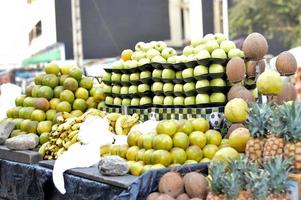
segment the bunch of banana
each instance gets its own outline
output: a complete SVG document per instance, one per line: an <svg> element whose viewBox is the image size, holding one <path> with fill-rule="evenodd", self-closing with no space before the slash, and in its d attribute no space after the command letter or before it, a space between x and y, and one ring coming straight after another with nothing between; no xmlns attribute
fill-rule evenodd
<svg viewBox="0 0 301 200"><path fill-rule="evenodd" d="M128 115L123 115L117 119L116 123L115 124L115 133L119 135L127 135L130 131L133 126L137 123L138 123L139 119L139 115L135 113L132 116Z"/></svg>
<svg viewBox="0 0 301 200"><path fill-rule="evenodd" d="M78 139L78 135L79 129L82 123L84 122L88 115L94 115L99 116L103 118L105 116L105 112L97 110L92 110L83 114L82 116L78 117L69 117L68 119L68 115L64 113L61 115L57 117L57 121L62 123L60 124L56 124L52 127L52 131L50 132L49 141L45 143L40 147L39 152L44 158L44 159L49 160L56 159L66 151L71 145L76 143L79 142ZM63 117L65 116L66 118Z"/></svg>

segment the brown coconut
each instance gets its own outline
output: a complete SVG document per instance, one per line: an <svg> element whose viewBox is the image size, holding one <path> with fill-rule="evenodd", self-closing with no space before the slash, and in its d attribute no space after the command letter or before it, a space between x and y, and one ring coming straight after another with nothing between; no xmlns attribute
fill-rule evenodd
<svg viewBox="0 0 301 200"><path fill-rule="evenodd" d="M231 124L231 125L228 130L227 134L225 136L226 139L228 139L231 133L235 130L239 128L245 128L245 126L241 123L235 123Z"/></svg>
<svg viewBox="0 0 301 200"><path fill-rule="evenodd" d="M282 75L291 75L295 73L297 69L297 62L294 56L290 52L286 51L279 54L276 60L276 67L278 72Z"/></svg>
<svg viewBox="0 0 301 200"><path fill-rule="evenodd" d="M285 103L283 102L291 101L295 101L297 97L297 92L295 86L291 83L284 83L281 92L277 96L273 97L272 98L272 102L273 102L278 105Z"/></svg>
<svg viewBox="0 0 301 200"><path fill-rule="evenodd" d="M193 199L189 199L192 200L204 200L200 198L191 198Z"/></svg>
<svg viewBox="0 0 301 200"><path fill-rule="evenodd" d="M172 197L167 194L162 194L155 200L174 200L176 199Z"/></svg>
<svg viewBox="0 0 301 200"><path fill-rule="evenodd" d="M157 199L161 194L157 192L152 192L154 193L149 194L146 200L157 200Z"/></svg>
<svg viewBox="0 0 301 200"><path fill-rule="evenodd" d="M178 200L190 200L190 197L185 193L181 194L175 199Z"/></svg>
<svg viewBox="0 0 301 200"><path fill-rule="evenodd" d="M159 182L159 192L167 194L170 196L175 198L176 197L184 192L184 183L182 178L181 175L175 172L168 172L162 176Z"/></svg>
<svg viewBox="0 0 301 200"><path fill-rule="evenodd" d="M208 192L208 182L206 178L206 177L199 173L195 172L190 172L185 175L183 179L185 186L185 190L188 195L192 198L197 197L205 200Z"/></svg>
<svg viewBox="0 0 301 200"><path fill-rule="evenodd" d="M257 61L248 61L246 64L246 73L247 77L252 78L256 77L256 67ZM260 60L259 62L258 60L259 70L260 74L264 72L265 70L265 64L264 60Z"/></svg>
<svg viewBox="0 0 301 200"><path fill-rule="evenodd" d="M254 33L249 34L243 43L242 49L244 52L246 57L251 60L256 61L261 60L268 51L268 45L267 41L264 36L259 33L254 32Z"/></svg>
<svg viewBox="0 0 301 200"><path fill-rule="evenodd" d="M245 77L246 73L246 67L243 59L239 57L233 57L235 58L231 58L229 62L227 63L226 70L227 77L230 82L238 82L242 81Z"/></svg>
<svg viewBox="0 0 301 200"><path fill-rule="evenodd" d="M254 102L255 100L254 96L252 94L252 92L251 92L244 87L244 86L239 85L236 85L232 86L227 95L227 97L228 101L229 101L235 98L241 98L247 102Z"/></svg>

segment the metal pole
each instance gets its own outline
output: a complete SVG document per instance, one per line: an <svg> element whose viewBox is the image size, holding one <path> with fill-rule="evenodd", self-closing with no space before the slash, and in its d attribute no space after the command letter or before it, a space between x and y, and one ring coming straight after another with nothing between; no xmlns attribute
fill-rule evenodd
<svg viewBox="0 0 301 200"><path fill-rule="evenodd" d="M72 24L73 42L73 47L74 59L78 67L82 67L83 63L83 56L82 33L81 24L80 5L80 0L71 0L72 16Z"/></svg>
<svg viewBox="0 0 301 200"><path fill-rule="evenodd" d="M228 0L223 0L223 30L224 36L225 34L228 38L229 36L229 29L228 14Z"/></svg>

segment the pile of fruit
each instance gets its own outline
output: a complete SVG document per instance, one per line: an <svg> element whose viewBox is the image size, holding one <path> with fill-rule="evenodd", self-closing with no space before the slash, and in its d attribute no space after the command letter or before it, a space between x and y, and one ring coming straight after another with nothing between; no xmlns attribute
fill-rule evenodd
<svg viewBox="0 0 301 200"><path fill-rule="evenodd" d="M159 122L155 132L150 132L144 134L134 129L129 133L127 141L129 145L108 145L101 148L101 156L112 155L118 155L128 161L130 172L133 175L138 176L151 169L157 169L167 167L173 167L185 164L191 164L201 162L208 162L211 160L224 160L238 157L239 153L233 148L229 147L228 140L222 138L221 133L216 130L209 129L209 124L207 120L203 118L197 118L199 119L183 120L179 121L173 120L166 120Z"/></svg>
<svg viewBox="0 0 301 200"><path fill-rule="evenodd" d="M225 36L221 34L208 34L203 38L192 41L190 46L183 48L183 55L177 56L177 52L172 48L168 47L163 41L146 43L140 42L135 45L135 52L129 49L123 51L120 60L113 63L111 69L105 69L106 72L103 74L102 78L105 83L104 90L107 95L105 104L118 106L122 105L129 106L157 105L172 106L193 106L198 105L202 106L210 104L218 104L226 102L227 85L226 70L226 64L228 59L235 58L243 61L240 57L244 56L243 51L237 49L234 42L227 40ZM234 61L228 67L227 73L231 81L237 72L237 69L229 69L236 66L238 62ZM236 78L235 81L241 81Z"/></svg>
<svg viewBox="0 0 301 200"><path fill-rule="evenodd" d="M53 125L57 123L56 118L65 112L64 117L81 116L84 112L90 108L101 108L104 104L105 95L101 86L93 87L93 79L83 75L81 70L77 67L61 66L54 64L50 64L44 68L45 73L41 73L36 76L34 80L35 84L26 88L26 94L18 97L15 99L16 107L12 108L7 111L8 120L13 120L15 123L15 130L11 133L10 137L28 133L35 133L40 135L40 144L47 142Z"/></svg>

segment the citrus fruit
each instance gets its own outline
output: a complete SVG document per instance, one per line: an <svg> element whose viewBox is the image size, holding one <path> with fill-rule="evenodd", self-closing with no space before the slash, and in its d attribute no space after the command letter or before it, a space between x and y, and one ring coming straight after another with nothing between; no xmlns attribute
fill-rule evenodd
<svg viewBox="0 0 301 200"><path fill-rule="evenodd" d="M184 164L185 165L193 164L197 164L198 162L194 160L186 160Z"/></svg>
<svg viewBox="0 0 301 200"><path fill-rule="evenodd" d="M170 150L171 149L173 145L173 141L169 135L163 134L157 134L159 135L155 135L153 139L152 145L154 149Z"/></svg>
<svg viewBox="0 0 301 200"><path fill-rule="evenodd" d="M73 110L70 114L75 117L79 117L84 114L83 113L81 110Z"/></svg>
<svg viewBox="0 0 301 200"><path fill-rule="evenodd" d="M44 74L40 73L36 75L34 79L35 86L36 85L42 85L43 77L46 75Z"/></svg>
<svg viewBox="0 0 301 200"><path fill-rule="evenodd" d="M204 158L199 162L202 163L206 163L212 161L210 159L205 157L206 158Z"/></svg>
<svg viewBox="0 0 301 200"><path fill-rule="evenodd" d="M43 97L47 99L48 100L50 100L53 96L54 95L53 91L50 87L46 86L41 86L38 90L37 96L39 97Z"/></svg>
<svg viewBox="0 0 301 200"><path fill-rule="evenodd" d="M66 101L63 101L59 103L56 107L56 111L59 112L69 112L67 113L71 112L72 108L71 110L71 106L70 103Z"/></svg>
<svg viewBox="0 0 301 200"><path fill-rule="evenodd" d="M26 97L27 96L31 96L32 94L32 90L34 86L35 85L32 85L28 86L25 90Z"/></svg>
<svg viewBox="0 0 301 200"><path fill-rule="evenodd" d="M56 74L56 75L60 73L60 69L58 65L53 63L51 63L47 65L44 69L47 74Z"/></svg>
<svg viewBox="0 0 301 200"><path fill-rule="evenodd" d="M208 130L209 130L209 123L206 119L202 118L196 118L198 119L194 119L192 122L193 130L196 131L200 131L204 133Z"/></svg>
<svg viewBox="0 0 301 200"><path fill-rule="evenodd" d="M32 113L35 109L32 107L26 107L24 113L23 118L26 119L31 119L31 115Z"/></svg>
<svg viewBox="0 0 301 200"><path fill-rule="evenodd" d="M19 130L13 130L10 135L11 138L16 136L26 134L26 132Z"/></svg>
<svg viewBox="0 0 301 200"><path fill-rule="evenodd" d="M177 132L178 124L175 120L162 120L164 121L160 121L156 128L157 133L160 134L166 134L170 136L174 135Z"/></svg>
<svg viewBox="0 0 301 200"><path fill-rule="evenodd" d="M189 145L189 137L187 136L188 135L182 132L177 132L173 137L173 145L174 147L178 147L183 149L185 150Z"/></svg>
<svg viewBox="0 0 301 200"><path fill-rule="evenodd" d="M206 137L204 133L199 131L196 131L192 132L189 136L189 138L190 144L200 146L198 147L203 148L206 144Z"/></svg>
<svg viewBox="0 0 301 200"><path fill-rule="evenodd" d="M26 119L22 121L20 125L20 130L26 132L27 132L27 128L29 124L31 121L32 120Z"/></svg>
<svg viewBox="0 0 301 200"><path fill-rule="evenodd" d="M144 152L143 161L145 164L152 164L151 160L152 156L152 155L154 151L153 149L149 149Z"/></svg>
<svg viewBox="0 0 301 200"><path fill-rule="evenodd" d="M144 134L141 134L138 138L137 142L137 146L140 148L143 148L143 142Z"/></svg>
<svg viewBox="0 0 301 200"><path fill-rule="evenodd" d="M163 164L161 165L167 166L171 163L172 159L172 158L169 152L165 150L155 150L152 155L151 160L152 163L155 164Z"/></svg>
<svg viewBox="0 0 301 200"><path fill-rule="evenodd" d="M212 160L216 161L220 161L229 162L231 160L239 158L240 155L239 154L236 150L231 147L225 147L220 149L215 153L215 154Z"/></svg>
<svg viewBox="0 0 301 200"><path fill-rule="evenodd" d="M59 79L56 75L52 74L48 74L44 76L42 81L42 85L48 86L52 88L54 88L59 85Z"/></svg>
<svg viewBox="0 0 301 200"><path fill-rule="evenodd" d="M131 58L133 51L130 49L126 49L122 51L121 55L121 59L124 61L131 60Z"/></svg>
<svg viewBox="0 0 301 200"><path fill-rule="evenodd" d="M64 90L64 87L62 86L56 86L54 89L54 96L55 98L59 98L60 97L60 93Z"/></svg>
<svg viewBox="0 0 301 200"><path fill-rule="evenodd" d="M137 162L136 162L132 164L131 165L129 168L130 174L132 174L134 176L138 176L142 174L143 166L141 163Z"/></svg>
<svg viewBox="0 0 301 200"><path fill-rule="evenodd" d="M156 164L151 166L151 170L157 170L165 168L165 166L161 164Z"/></svg>
<svg viewBox="0 0 301 200"><path fill-rule="evenodd" d="M28 122L28 123L26 127L26 132L31 133L36 133L37 129L38 123L37 121L32 121Z"/></svg>
<svg viewBox="0 0 301 200"><path fill-rule="evenodd" d="M143 148L148 149L152 149L152 145L153 139L156 134L148 133L149 134L144 134L143 139Z"/></svg>
<svg viewBox="0 0 301 200"><path fill-rule="evenodd" d="M68 90L65 90L61 92L60 97L60 101L66 101L70 103L73 103L74 99L74 95L72 91Z"/></svg>
<svg viewBox="0 0 301 200"><path fill-rule="evenodd" d="M236 150L241 153L245 152L245 148L248 141L251 138L249 130L245 128L240 128L236 129L230 134L229 141L228 141L230 146Z"/></svg>
<svg viewBox="0 0 301 200"><path fill-rule="evenodd" d="M47 99L42 97L41 98L37 98L34 103L34 107L37 109L44 110L42 111L47 111L49 109L50 105Z"/></svg>
<svg viewBox="0 0 301 200"><path fill-rule="evenodd" d="M96 87L92 87L94 88L91 88L89 92L91 97L92 96L93 96L96 89Z"/></svg>
<svg viewBox="0 0 301 200"><path fill-rule="evenodd" d="M12 117L15 118L19 118L19 113L22 107L20 106L13 108L13 112L12 115L13 113Z"/></svg>
<svg viewBox="0 0 301 200"><path fill-rule="evenodd" d="M100 102L99 102L97 106L97 109L100 110L104 110L104 109L106 106L104 101Z"/></svg>
<svg viewBox="0 0 301 200"><path fill-rule="evenodd" d="M25 95L22 95L18 96L15 100L15 105L18 106L23 106L23 102L26 97Z"/></svg>
<svg viewBox="0 0 301 200"><path fill-rule="evenodd" d="M105 100L105 96L104 91L102 87L96 87L96 88L93 95L94 99L96 102L103 101Z"/></svg>
<svg viewBox="0 0 301 200"><path fill-rule="evenodd" d="M93 86L93 78L87 77L83 77L80 81L80 87L84 88L88 90L90 90Z"/></svg>
<svg viewBox="0 0 301 200"><path fill-rule="evenodd" d="M21 124L23 120L24 119L18 118L14 119L13 118L13 122L15 123L15 129L20 129Z"/></svg>
<svg viewBox="0 0 301 200"><path fill-rule="evenodd" d="M54 109L55 110L57 105L58 105L59 102L60 104L60 99L56 98L54 98L49 101L50 107L50 109Z"/></svg>
<svg viewBox="0 0 301 200"><path fill-rule="evenodd" d="M72 67L65 65L61 66L60 67L60 71L62 75L68 75L69 74Z"/></svg>
<svg viewBox="0 0 301 200"><path fill-rule="evenodd" d="M151 170L152 165L144 165L142 170L142 174L143 174L149 171L150 170Z"/></svg>
<svg viewBox="0 0 301 200"><path fill-rule="evenodd" d="M23 106L26 107L33 107L34 105L34 101L35 99L31 97L26 97L23 102Z"/></svg>
<svg viewBox="0 0 301 200"><path fill-rule="evenodd" d="M29 95L27 96L38 97L38 93L39 89L41 86L42 85L34 85L31 91L31 95Z"/></svg>
<svg viewBox="0 0 301 200"><path fill-rule="evenodd" d="M42 122L40 121L45 121L46 117L46 115L44 111L40 110L36 109L38 110L34 110L31 115L31 119L35 121Z"/></svg>
<svg viewBox="0 0 301 200"><path fill-rule="evenodd" d="M118 155L123 158L126 158L126 154L129 147L127 146L129 145L121 145L119 149Z"/></svg>
<svg viewBox="0 0 301 200"><path fill-rule="evenodd" d="M76 91L78 87L78 83L76 79L69 77L65 79L64 84L64 89L67 90L72 90L70 91L74 92Z"/></svg>
<svg viewBox="0 0 301 200"><path fill-rule="evenodd" d="M117 155L119 151L119 147L121 146L118 145L112 145L110 149L110 154L113 155Z"/></svg>
<svg viewBox="0 0 301 200"><path fill-rule="evenodd" d="M75 101L73 103L73 109L75 110L79 110L83 112L87 109L87 104L85 100L81 99L75 99Z"/></svg>
<svg viewBox="0 0 301 200"><path fill-rule="evenodd" d="M70 76L67 75L61 75L59 79L60 81L60 85L63 86L64 85L64 81Z"/></svg>
<svg viewBox="0 0 301 200"><path fill-rule="evenodd" d="M193 127L191 121L187 120L181 120L179 121L178 130L176 131L181 132L183 132L189 135L193 130Z"/></svg>
<svg viewBox="0 0 301 200"><path fill-rule="evenodd" d="M247 119L249 111L249 109L248 105L243 99L239 98L234 98L227 103L225 107L225 111L224 113L227 120L233 123L239 122L243 122Z"/></svg>
<svg viewBox="0 0 301 200"><path fill-rule="evenodd" d="M50 132L52 127L52 122L50 121L43 121L39 122L39 123L37 127L37 132L40 134L47 132Z"/></svg>
<svg viewBox="0 0 301 200"><path fill-rule="evenodd" d="M215 130L208 130L207 132L206 130L205 136L206 134L207 144L213 144L218 146L220 145L222 140L222 136L221 133Z"/></svg>
<svg viewBox="0 0 301 200"><path fill-rule="evenodd" d="M170 168L177 167L181 166L181 164L175 163L171 164L168 166Z"/></svg>
<svg viewBox="0 0 301 200"><path fill-rule="evenodd" d="M78 98L86 100L89 96L89 93L87 89L81 87L77 89L75 93L75 97Z"/></svg>
<svg viewBox="0 0 301 200"><path fill-rule="evenodd" d="M89 97L86 101L88 108L96 108L97 107L97 103L95 102L93 97Z"/></svg>
<svg viewBox="0 0 301 200"><path fill-rule="evenodd" d="M41 134L39 138L39 143L42 144L43 144L49 141L49 133L45 132Z"/></svg>
<svg viewBox="0 0 301 200"><path fill-rule="evenodd" d="M146 149L140 149L137 154L136 159L136 161L143 161L145 150Z"/></svg>
<svg viewBox="0 0 301 200"><path fill-rule="evenodd" d="M203 149L203 153L205 158L213 159L211 158L213 158L215 154L219 149L216 145L211 144L207 144Z"/></svg>
<svg viewBox="0 0 301 200"><path fill-rule="evenodd" d="M198 162L203 158L203 153L200 147L196 145L191 145L193 146L189 146L186 150L187 159L190 160L194 160Z"/></svg>
<svg viewBox="0 0 301 200"><path fill-rule="evenodd" d="M126 159L129 160L135 161L136 159L137 153L138 155L139 147L135 146L133 146L129 148L126 154Z"/></svg>
<svg viewBox="0 0 301 200"><path fill-rule="evenodd" d="M183 164L186 160L187 156L185 150L181 149L182 148L174 147L176 148L172 148L170 152L172 158L172 162L175 163Z"/></svg>
<svg viewBox="0 0 301 200"><path fill-rule="evenodd" d="M52 121L53 121L56 114L56 110L52 109L50 111L49 109L46 113L46 116L47 120Z"/></svg>
<svg viewBox="0 0 301 200"><path fill-rule="evenodd" d="M79 81L81 80L82 76L82 72L80 68L75 67L71 69L69 75L71 77Z"/></svg>
<svg viewBox="0 0 301 200"><path fill-rule="evenodd" d="M127 141L127 142L129 146L133 146L137 145L137 143L138 139L141 134L139 131L132 131L128 134Z"/></svg>

